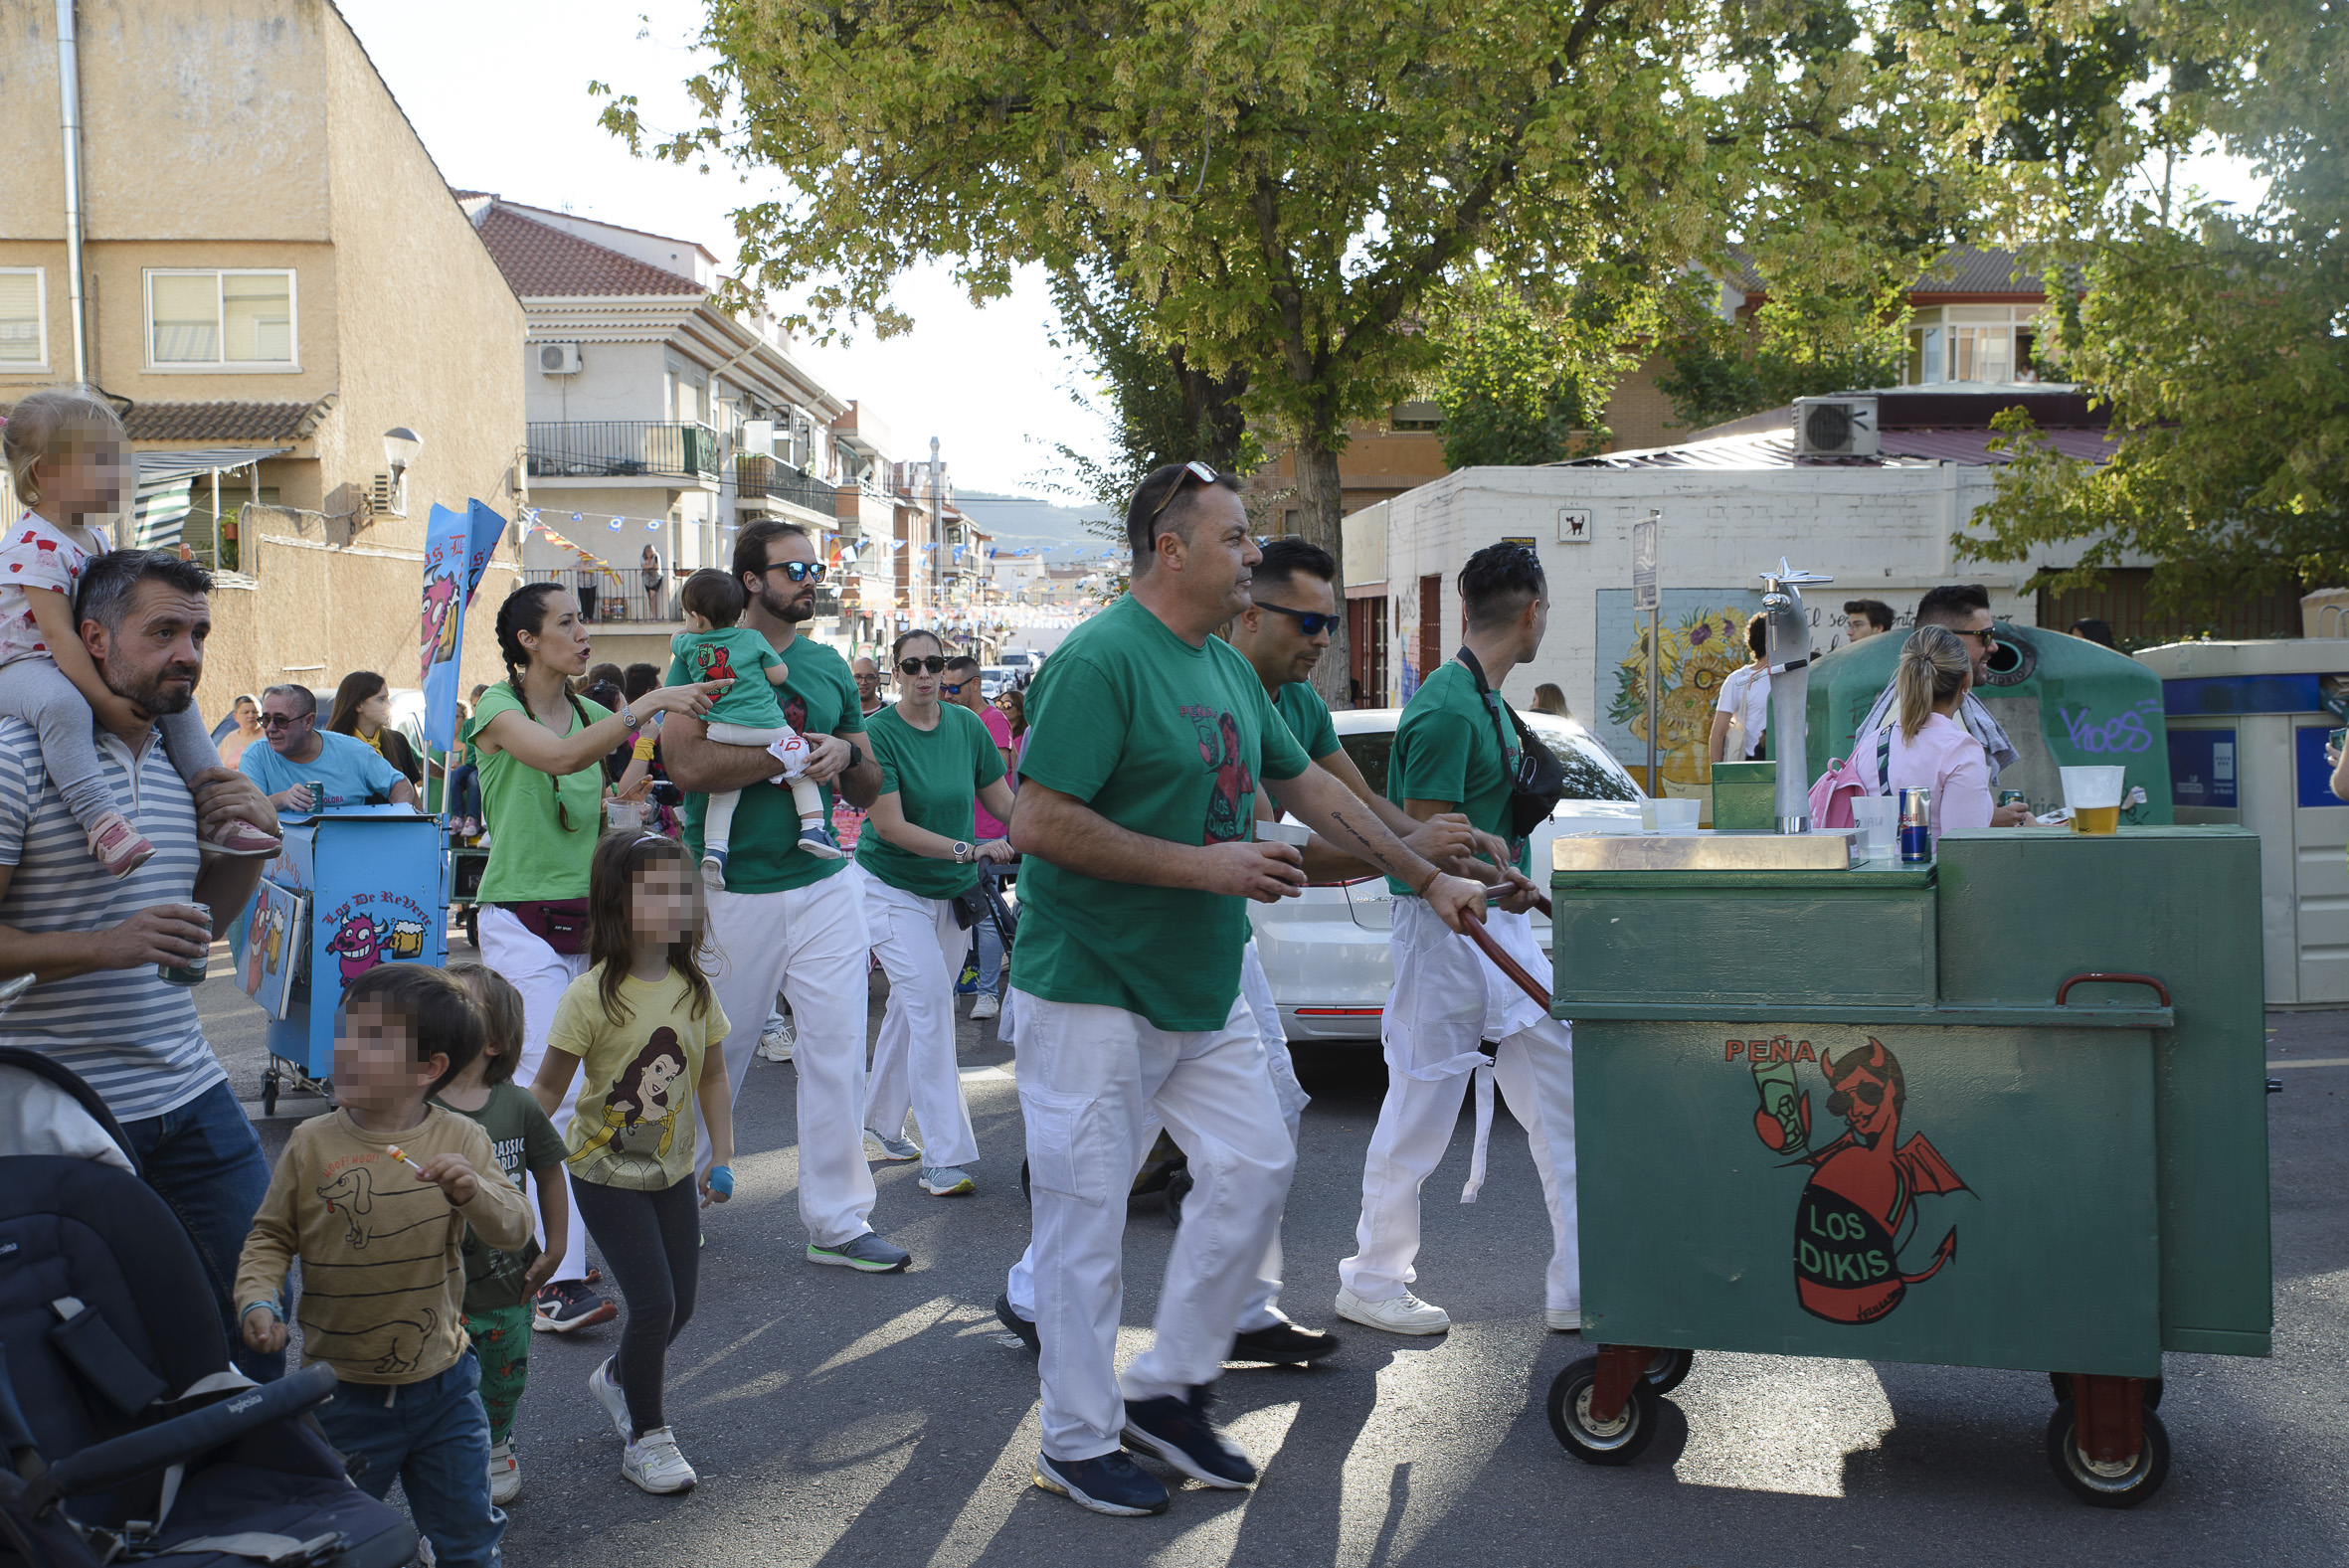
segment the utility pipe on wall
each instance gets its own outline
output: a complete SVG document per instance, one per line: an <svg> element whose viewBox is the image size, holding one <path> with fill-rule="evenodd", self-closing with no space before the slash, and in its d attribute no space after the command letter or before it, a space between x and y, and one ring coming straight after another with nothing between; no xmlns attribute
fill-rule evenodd
<svg viewBox="0 0 2349 1568"><path fill-rule="evenodd" d="M68 259L69 307L72 333L74 373L77 384L90 381L86 309L83 214L81 180L81 113L75 0L55 0L61 86L61 118Z"/></svg>

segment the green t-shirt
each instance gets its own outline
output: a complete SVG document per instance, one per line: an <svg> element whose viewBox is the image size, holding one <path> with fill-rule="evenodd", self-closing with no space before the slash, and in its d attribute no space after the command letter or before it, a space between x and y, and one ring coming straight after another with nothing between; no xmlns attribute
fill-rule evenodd
<svg viewBox="0 0 2349 1568"><path fill-rule="evenodd" d="M696 1159L695 1092L707 1052L719 1047L730 1025L713 996L696 1018L688 981L673 970L652 983L624 975L619 992L620 1022L608 1015L600 994L603 965L592 966L563 992L547 1035L547 1046L581 1058L575 1113L566 1131L567 1163L575 1179L617 1188L661 1191L692 1175Z"/></svg>
<svg viewBox="0 0 2349 1568"><path fill-rule="evenodd" d="M479 773L483 803L491 832L490 855L476 896L483 903L541 902L585 898L589 893L591 863L601 832L605 777L600 756L559 781L520 762L503 749L480 756ZM524 722L537 722L509 683L500 682L482 695L463 737L470 742L500 713L519 712ZM577 698L577 709L591 725L610 717L610 711L591 701ZM576 716L561 735L575 734L581 723ZM558 802L572 827L566 832L557 811Z"/></svg>
<svg viewBox="0 0 2349 1568"><path fill-rule="evenodd" d="M437 1097L431 1103L477 1123L489 1137L501 1173L521 1191L525 1171L562 1167L568 1154L563 1138L531 1093L510 1082L492 1086L488 1099L478 1111L463 1111ZM520 1250L510 1252L488 1247L467 1227L461 1244L466 1283L462 1305L464 1312L474 1313L516 1307L525 1299L523 1275L540 1251L535 1239L526 1241Z"/></svg>
<svg viewBox="0 0 2349 1568"><path fill-rule="evenodd" d="M1475 678L1455 659L1429 675L1407 706L1396 728L1388 769L1387 797L1399 806L1409 798L1453 800L1473 825L1513 845L1513 862L1521 872L1529 865L1528 842L1515 836L1511 816L1511 784L1519 753L1514 727L1504 715L1499 727L1510 734L1505 752L1494 711L1478 693ZM1413 890L1389 876L1390 891L1406 897Z"/></svg>
<svg viewBox="0 0 2349 1568"><path fill-rule="evenodd" d="M789 789L761 784L742 789L733 822L725 880L730 893L772 893L805 887L844 869L848 861L819 859L799 850L800 820ZM790 670L786 684L772 688L781 701L785 723L809 738L863 732L866 725L848 661L829 646L799 635L782 655ZM688 793L681 811L686 841L697 858L703 850L702 825L707 809L707 794ZM694 679L682 659L672 661L666 680L669 685ZM826 821L830 818L834 794L829 784L819 785Z"/></svg>
<svg viewBox="0 0 2349 1568"><path fill-rule="evenodd" d="M684 632L672 638L672 658L690 672L686 678L695 682L732 679L734 683L704 716L707 721L766 729L780 728L786 721L768 670L785 662L764 635L743 626Z"/></svg>
<svg viewBox="0 0 2349 1568"><path fill-rule="evenodd" d="M1258 783L1296 778L1310 766L1247 660L1218 637L1193 648L1129 595L1077 627L1053 654L1027 693L1028 740L1021 777L1073 797L1123 828L1178 843L1206 844L1250 837ZM1250 933L1244 898L1101 880L1054 865L1048 851L1028 854L1020 878L1022 919L1011 983L1043 999L1119 1007L1173 1032L1218 1028L1238 991L1241 951Z"/></svg>
<svg viewBox="0 0 2349 1568"><path fill-rule="evenodd" d="M1274 706L1286 722L1294 738L1309 758L1318 761L1339 750L1340 744L1330 711L1310 683L1300 681L1282 685L1274 700Z"/></svg>
<svg viewBox="0 0 2349 1568"><path fill-rule="evenodd" d="M901 705L885 708L868 720L867 733L882 775L880 794L896 793L907 821L956 841L974 840L976 789L1004 777L1000 754L980 716L961 706L941 705L938 727L925 733L907 721ZM892 886L921 897L949 900L977 885L979 866L917 855L887 842L868 820L857 838L856 859L866 871Z"/></svg>

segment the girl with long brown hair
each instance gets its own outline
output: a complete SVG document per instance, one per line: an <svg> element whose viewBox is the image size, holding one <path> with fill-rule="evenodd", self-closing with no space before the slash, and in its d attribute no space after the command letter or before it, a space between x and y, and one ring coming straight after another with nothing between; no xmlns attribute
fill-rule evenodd
<svg viewBox="0 0 2349 1568"><path fill-rule="evenodd" d="M1889 739L1886 777L1888 793L1908 785L1929 787L1933 839L1947 830L1990 826L1993 807L1986 752L1955 717L1972 684L1972 662L1964 643L1950 630L1937 624L1918 626L1901 650L1895 677L1896 707L1885 729ZM1874 736L1860 742L1864 757Z"/></svg>

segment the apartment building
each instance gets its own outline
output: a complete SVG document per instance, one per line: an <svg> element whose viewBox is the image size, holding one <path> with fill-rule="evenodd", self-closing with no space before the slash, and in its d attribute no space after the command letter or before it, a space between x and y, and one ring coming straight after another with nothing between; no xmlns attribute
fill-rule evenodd
<svg viewBox="0 0 2349 1568"><path fill-rule="evenodd" d="M117 530L161 545L182 541L222 571L203 706L281 680L329 687L352 668L380 669L396 687L418 684L417 603L429 506L478 498L510 514L523 476L522 309L351 29L327 0L116 0L66 9L77 31L61 38L53 7L16 7L0 45L0 135L11 149L11 177L0 185L0 406L44 385L86 380L116 402L138 458L144 514ZM489 618L512 574L495 566L467 635L467 677L489 679L498 670ZM80 124L71 179L61 126L78 100Z"/></svg>

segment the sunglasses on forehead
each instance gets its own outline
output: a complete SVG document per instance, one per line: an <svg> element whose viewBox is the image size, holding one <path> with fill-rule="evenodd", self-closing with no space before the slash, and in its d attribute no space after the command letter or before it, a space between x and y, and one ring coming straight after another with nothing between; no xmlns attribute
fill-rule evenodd
<svg viewBox="0 0 2349 1568"><path fill-rule="evenodd" d="M1159 536L1158 519L1184 488L1194 480L1210 486L1219 483L1219 476L1213 468L1202 461L1194 460L1185 463L1174 473L1162 497L1151 510L1149 536L1143 548L1145 554L1154 549L1156 540Z"/></svg>

